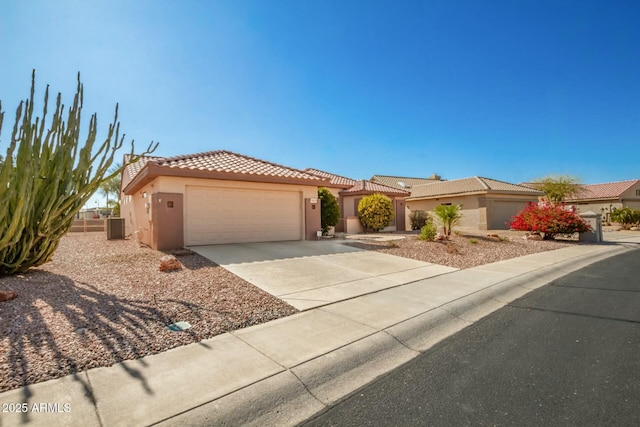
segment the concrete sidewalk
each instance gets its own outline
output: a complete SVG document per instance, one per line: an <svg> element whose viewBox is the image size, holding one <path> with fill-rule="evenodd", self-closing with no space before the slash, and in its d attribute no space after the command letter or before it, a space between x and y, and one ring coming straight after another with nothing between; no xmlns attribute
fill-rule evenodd
<svg viewBox="0 0 640 427"><path fill-rule="evenodd" d="M290 425L300 422L381 375L412 359L438 342L525 294L579 268L622 252L637 249L640 237L599 245L578 245L445 274L313 309L296 315L225 334L194 344L106 368L98 368L1 394L0 426L29 425L64 426L212 425ZM16 413L16 405L26 404L27 412Z"/></svg>

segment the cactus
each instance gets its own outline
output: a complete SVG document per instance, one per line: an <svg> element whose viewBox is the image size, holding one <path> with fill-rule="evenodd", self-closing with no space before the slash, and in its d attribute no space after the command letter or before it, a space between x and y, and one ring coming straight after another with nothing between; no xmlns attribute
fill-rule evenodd
<svg viewBox="0 0 640 427"><path fill-rule="evenodd" d="M24 272L31 267L38 266L50 260L59 243L61 237L70 229L75 215L90 198L103 182L120 173L121 169L109 171L117 150L122 147L125 135L120 136L117 103L114 119L110 125L106 139L100 144L96 144L97 130L97 114L90 117L88 133L84 145L80 147L80 133L83 87L78 73L76 93L72 105L66 113L59 93L50 125L47 122L49 87L45 91L42 117L33 118L35 85L35 73L34 69L29 99L19 103L10 142L0 168L0 275L10 275ZM158 147L152 141L143 155L153 152ZM4 113L0 102L0 136ZM137 161L140 156L132 156L131 162ZM130 149L133 155L134 145L132 140Z"/></svg>

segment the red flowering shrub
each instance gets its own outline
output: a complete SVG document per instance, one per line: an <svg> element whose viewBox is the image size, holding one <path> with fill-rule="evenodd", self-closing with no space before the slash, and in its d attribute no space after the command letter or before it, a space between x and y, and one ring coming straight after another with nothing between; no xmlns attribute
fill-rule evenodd
<svg viewBox="0 0 640 427"><path fill-rule="evenodd" d="M510 228L517 230L539 232L544 234L544 239L554 239L556 235L563 234L569 234L577 232L587 232L591 227L575 212L575 208L568 208L563 204L553 204L543 199L540 203L531 203L530 201L525 209L511 219Z"/></svg>

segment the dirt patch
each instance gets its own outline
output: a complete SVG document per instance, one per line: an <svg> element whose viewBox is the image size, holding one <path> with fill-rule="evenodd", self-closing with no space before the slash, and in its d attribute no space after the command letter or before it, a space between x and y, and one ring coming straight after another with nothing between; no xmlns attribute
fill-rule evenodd
<svg viewBox="0 0 640 427"><path fill-rule="evenodd" d="M107 241L103 233L68 234L61 241L52 261L23 275L12 277L0 277L0 289L16 291L19 296L14 300L0 303L0 392L102 366L109 366L124 360L134 359L205 339L222 333L294 314L297 310L197 254L187 254L178 258L185 268L168 273L159 272L160 258L166 254L141 247L129 240ZM165 326L178 321L187 321L193 327L183 332L170 332Z"/></svg>

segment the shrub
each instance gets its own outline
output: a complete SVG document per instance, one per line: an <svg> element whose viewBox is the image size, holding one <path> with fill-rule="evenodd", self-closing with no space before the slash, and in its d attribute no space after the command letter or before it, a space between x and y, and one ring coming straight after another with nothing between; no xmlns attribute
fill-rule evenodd
<svg viewBox="0 0 640 427"><path fill-rule="evenodd" d="M437 233L437 228L429 216L430 220L426 222L424 226L421 229L421 233L419 238L422 240L430 241L434 241L436 237Z"/></svg>
<svg viewBox="0 0 640 427"><path fill-rule="evenodd" d="M460 213L461 205L438 205L434 210L435 214L438 218L443 226L445 236L451 236L452 226L458 223L463 214Z"/></svg>
<svg viewBox="0 0 640 427"><path fill-rule="evenodd" d="M553 239L560 234L567 234L584 232L589 230L590 226L576 213L574 208L568 208L563 204L558 204L550 203L544 199L539 203L529 203L522 211L511 219L510 228L517 230L538 232L543 233L545 240Z"/></svg>
<svg viewBox="0 0 640 427"><path fill-rule="evenodd" d="M621 224L625 229L631 227L632 225L640 223L640 210L628 207L616 210L611 213L610 217L612 221Z"/></svg>
<svg viewBox="0 0 640 427"><path fill-rule="evenodd" d="M358 212L363 226L377 232L392 223L394 214L393 205L390 198L381 194L372 194L361 199L358 205Z"/></svg>
<svg viewBox="0 0 640 427"><path fill-rule="evenodd" d="M321 202L321 227L323 235L327 235L329 228L334 226L338 223L340 215L339 205L335 197L327 188L322 187L318 189L318 197Z"/></svg>
<svg viewBox="0 0 640 427"><path fill-rule="evenodd" d="M409 216L410 221L412 230L421 230L430 219L431 218L427 212L423 210L415 210L410 213Z"/></svg>
<svg viewBox="0 0 640 427"><path fill-rule="evenodd" d="M472 239L469 239L469 242L472 244L477 244L478 242L478 240L474 238L470 238Z"/></svg>

